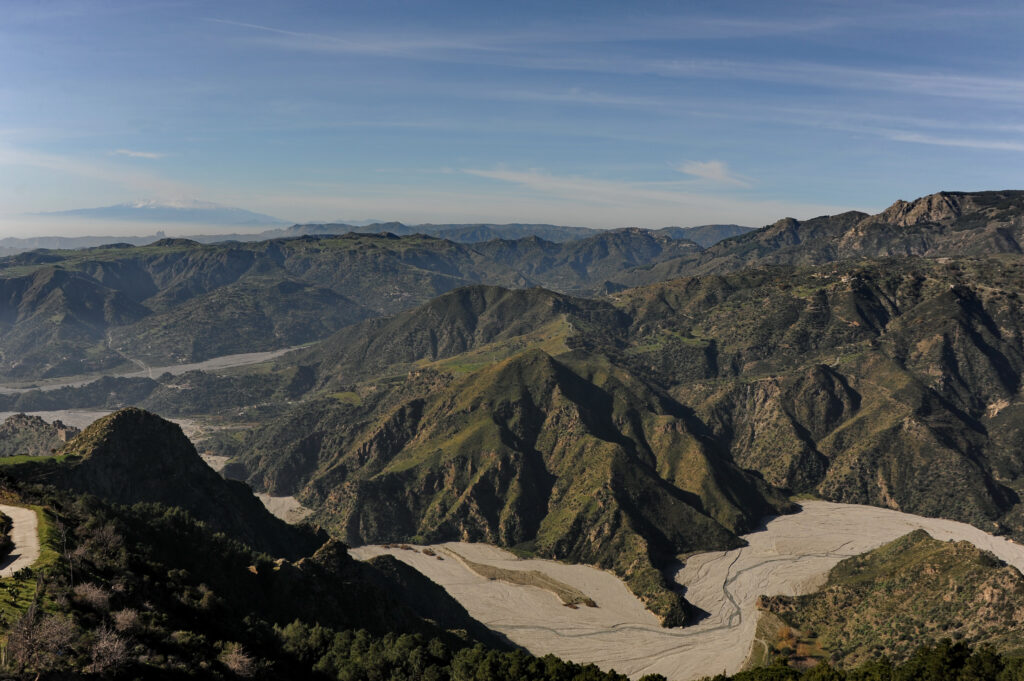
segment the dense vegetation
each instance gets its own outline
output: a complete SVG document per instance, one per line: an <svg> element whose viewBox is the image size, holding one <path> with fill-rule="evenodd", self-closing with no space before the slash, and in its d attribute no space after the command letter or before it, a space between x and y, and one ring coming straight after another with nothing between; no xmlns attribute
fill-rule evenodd
<svg viewBox="0 0 1024 681"><path fill-rule="evenodd" d="M1024 658L1005 656L984 647L974 649L961 642L954 643L947 639L937 645L920 647L903 663L895 664L885 656L855 668L846 670L833 667L826 663L803 669L794 668L785 658L780 658L772 665L741 672L731 677L717 676L712 681L948 681L1018 681L1024 678Z"/></svg>
<svg viewBox="0 0 1024 681"><path fill-rule="evenodd" d="M469 616L444 591L401 563L389 558L363 563L350 559L341 544L330 542L308 558L290 562L256 552L233 537L213 531L184 510L157 504L111 505L92 495L78 495L5 476L1 482L4 501L43 507L44 552L36 566L2 582L6 592L2 615L7 634L0 660L6 674L22 679L68 672L106 678L288 678L355 679L402 678L451 679L489 678L574 679L621 681L626 678L583 666L510 650Z"/></svg>
<svg viewBox="0 0 1024 681"><path fill-rule="evenodd" d="M1024 653L1024 575L968 542L939 542L920 530L865 554L841 561L830 573L826 584L813 594L797 597L774 596L761 599L760 607L784 623L774 629L775 647L809 659L824 658L847 669L883 654L895 661L906 660L918 646L948 638L1018 656Z"/></svg>

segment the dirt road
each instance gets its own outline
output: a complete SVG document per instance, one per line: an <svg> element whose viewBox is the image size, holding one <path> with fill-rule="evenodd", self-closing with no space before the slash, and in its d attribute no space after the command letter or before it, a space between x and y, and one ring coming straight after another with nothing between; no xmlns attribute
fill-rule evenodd
<svg viewBox="0 0 1024 681"><path fill-rule="evenodd" d="M40 554L40 545L38 531L38 517L34 510L22 507L0 504L0 510L11 518L13 522L11 536L14 546L11 552L0 561L0 578L9 577L22 568L30 566L37 560Z"/></svg>

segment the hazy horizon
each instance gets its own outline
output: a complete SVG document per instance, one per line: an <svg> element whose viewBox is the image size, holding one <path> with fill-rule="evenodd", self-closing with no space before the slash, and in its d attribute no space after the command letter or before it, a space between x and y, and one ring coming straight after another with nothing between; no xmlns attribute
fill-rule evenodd
<svg viewBox="0 0 1024 681"><path fill-rule="evenodd" d="M45 229L25 214L177 198L214 202L303 223L366 215L410 223L535 222L604 228L729 223L760 226L784 217L807 218L852 209L877 213L893 202L945 190L970 191L1024 187L1023 62L1024 8L1014 2L958 3L730 3L698 8L666 2L490 5L445 1L422 6L399 2L133 2L10 3L0 33L5 78L0 90L0 237ZM44 227L79 234L82 224Z"/></svg>

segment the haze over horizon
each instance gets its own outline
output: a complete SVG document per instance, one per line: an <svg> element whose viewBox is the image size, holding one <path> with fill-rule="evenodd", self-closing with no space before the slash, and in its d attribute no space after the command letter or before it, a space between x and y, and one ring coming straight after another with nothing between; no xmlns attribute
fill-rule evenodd
<svg viewBox="0 0 1024 681"><path fill-rule="evenodd" d="M697 8L668 2L517 4L366 2L326 3L64 2L6 4L0 38L4 78L0 91L0 236L92 233L197 232L170 224L86 223L27 214L100 207L145 199L210 201L300 223L372 216L411 223L538 222L596 227L737 224L760 226L785 216L804 218L852 209L877 212L893 202L943 190L970 191L1024 187L1024 81L1018 67L1024 60L1024 9L1017 3L787 3L784 9L744 1Z"/></svg>

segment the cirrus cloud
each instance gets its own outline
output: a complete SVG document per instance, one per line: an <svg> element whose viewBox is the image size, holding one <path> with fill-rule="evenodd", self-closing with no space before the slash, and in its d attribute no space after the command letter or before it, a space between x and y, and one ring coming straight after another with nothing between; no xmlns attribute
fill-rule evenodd
<svg viewBox="0 0 1024 681"><path fill-rule="evenodd" d="M751 187L751 180L732 173L725 162L717 160L705 161L688 161L673 167L678 171L688 175L713 182L727 184L740 187Z"/></svg>
<svg viewBox="0 0 1024 681"><path fill-rule="evenodd" d="M151 152L127 149L118 149L110 152L110 155L119 156L123 156L133 158L149 159L154 160L164 158L167 154L155 152Z"/></svg>

